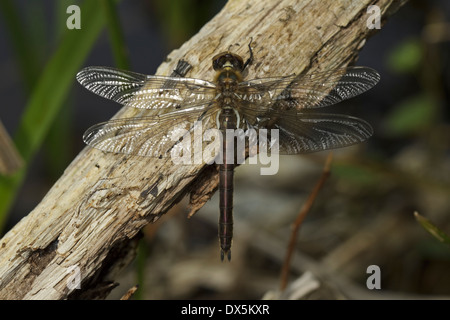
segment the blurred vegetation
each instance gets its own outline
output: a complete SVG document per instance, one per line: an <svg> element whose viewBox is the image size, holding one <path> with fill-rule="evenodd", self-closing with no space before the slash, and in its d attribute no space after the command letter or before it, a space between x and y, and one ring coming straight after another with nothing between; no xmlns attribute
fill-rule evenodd
<svg viewBox="0 0 450 320"><path fill-rule="evenodd" d="M31 19L20 18L21 9L11 0L2 0L0 7L19 67L22 72L23 81L29 95L27 104L14 137L15 144L26 165L17 173L8 177L0 176L0 230L3 226L10 208L23 181L30 163L36 153L41 147L55 120L59 118L59 127L55 131L66 127L68 119L61 110L73 84L76 75L102 29L105 20L100 2L94 1L85 1L80 5L83 13L83 27L79 30L68 30L64 24L60 23L58 27L59 32L54 35L59 37L52 41L56 44L48 58L45 53L52 43L50 39L46 39L49 33L40 31L45 30L47 19L42 11L42 7L36 1L29 7ZM69 1L59 1L54 3L59 16L67 17L66 8L70 5ZM66 144L63 140L55 141L52 153L57 156L47 157L56 160L65 154L58 148ZM60 135L66 138L65 129L57 132L55 136ZM41 65L45 66L40 70Z"/></svg>
<svg viewBox="0 0 450 320"><path fill-rule="evenodd" d="M413 212L417 210L424 216L415 217L423 227L441 241L448 244L450 221L450 172L449 81L448 73L450 57L446 37L445 19L432 2L426 4L415 2L415 9L424 13L425 20L422 32L396 42L385 59L386 70L397 82L380 94L390 98L373 98L375 103L385 104L385 108L377 111L378 124L366 153L350 158L338 158L332 165L332 180L322 194L323 202L315 207L317 219L324 218L319 226L309 233L307 224L300 238L316 239L315 243L300 240L301 250L316 258L336 247L339 240L348 239L380 219L382 214L402 222L391 230L384 230L375 245L381 245L380 254L376 259L393 264L405 257L406 265L411 259L417 264L407 270L413 274L427 275L429 284L411 283L408 288L414 292L426 292L447 278L436 270L448 270L450 257L447 247L436 241L416 240L406 225L414 220ZM0 14L18 67L27 102L14 138L16 146L26 163L25 167L13 176L0 176L0 232L3 227L33 159L46 140L44 154L49 172L56 179L71 160L70 141L72 121L71 89L76 75L103 30L107 30L115 63L120 68L129 69L130 62L117 9L117 1L107 0L74 2L81 6L83 29L71 31L66 28L66 8L75 1L53 1L55 16L54 27L50 28L47 13L37 0L27 3L25 10L12 0L0 0ZM170 47L177 47L194 34L210 19L215 2L194 0L184 1L145 1L149 11L155 12ZM157 252L156 245L144 243L140 244L136 275L139 283L144 283L146 254L150 250ZM390 256L381 243L397 234L411 245L407 247L395 242L398 250ZM392 280L392 289L401 287L398 265L388 265L386 280ZM348 213L355 220L354 224L346 224L345 232L331 220ZM442 37L434 31L432 39L425 31L428 26L445 25L432 30L442 30ZM247 259L250 266L260 261L273 266L272 258ZM308 188L301 189L296 181L295 188L288 185L286 193L307 192ZM438 259L434 269L428 269L429 257ZM383 73L381 81L375 90L380 90L386 77ZM206 266L202 260L197 269L205 271ZM237 261L246 261L244 257L236 257ZM161 268L160 272L169 272L168 268ZM136 297L144 297L139 289ZM420 230L419 223L411 228ZM185 298L176 294L170 298ZM160 244L163 252L167 244ZM427 242L423 247L416 242ZM259 198L267 198L261 192ZM153 260L155 266L160 262ZM444 287L441 291L448 294ZM365 212L369 206L370 213Z"/></svg>
<svg viewBox="0 0 450 320"><path fill-rule="evenodd" d="M197 33L203 25L211 19L211 12L217 11L224 5L226 1L216 1L194 0L176 1L156 0L154 1L149 1L148 3L152 10L158 14L154 15L159 19L159 24L161 25L164 35L168 42L170 48L176 48L183 44L184 42Z"/></svg>
<svg viewBox="0 0 450 320"><path fill-rule="evenodd" d="M445 244L450 245L450 236L442 230L440 229L427 219L419 214L420 213L416 212L414 214L416 218L417 221L421 224L423 228L429 232L433 237Z"/></svg>

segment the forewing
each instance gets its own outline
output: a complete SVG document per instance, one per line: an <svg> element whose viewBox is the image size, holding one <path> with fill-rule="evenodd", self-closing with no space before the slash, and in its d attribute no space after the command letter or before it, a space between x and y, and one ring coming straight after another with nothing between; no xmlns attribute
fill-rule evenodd
<svg viewBox="0 0 450 320"><path fill-rule="evenodd" d="M97 124L88 129L83 136L84 142L89 145L102 151L149 157L164 158L171 156L172 149L179 147L180 143L188 141L193 142L194 125L199 126L201 120L201 127L208 128L215 124L212 108L210 108L202 112L191 112L180 116L179 112L157 116L133 118L114 119L107 122ZM192 149L192 143L187 147Z"/></svg>
<svg viewBox="0 0 450 320"><path fill-rule="evenodd" d="M269 122L256 122L255 125L248 125L248 129L254 129L258 134L259 139L258 144L260 151L269 150L276 153L283 154L297 154L313 152L343 147L355 144L366 140L373 134L373 130L369 123L361 119L346 115L316 113L307 111L299 112L294 111L282 113L275 113ZM261 135L261 130L266 133ZM274 149L275 143L278 150Z"/></svg>
<svg viewBox="0 0 450 320"><path fill-rule="evenodd" d="M157 76L150 76L128 71L107 67L88 67L77 73L77 79L81 85L96 94L124 105L136 108L149 109L166 109L165 112L171 112L183 108L189 108L195 106L206 105L214 99L215 95L215 85L210 82L198 79L188 78Z"/></svg>
<svg viewBox="0 0 450 320"><path fill-rule="evenodd" d="M277 110L281 111L295 109L299 111L306 109L329 106L358 95L370 89L379 81L380 77L376 71L367 67L349 67L349 68L296 76L297 75L293 75L281 78L271 78L255 79L240 83L237 96L246 107L257 109L261 113Z"/></svg>

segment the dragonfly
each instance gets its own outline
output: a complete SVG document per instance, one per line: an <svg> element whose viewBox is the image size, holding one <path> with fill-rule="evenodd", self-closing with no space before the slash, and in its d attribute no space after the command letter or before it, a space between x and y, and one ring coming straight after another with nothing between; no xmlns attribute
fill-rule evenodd
<svg viewBox="0 0 450 320"><path fill-rule="evenodd" d="M185 139L193 136L194 123L202 122L207 128L215 128L225 136L227 130L273 130L278 133L277 150L279 154L301 154L348 146L365 141L374 133L371 125L362 119L347 115L316 112L318 108L329 106L358 95L372 88L380 80L380 74L368 67L357 66L305 74L260 78L244 80L244 71L253 61L253 52L249 43L250 56L246 61L240 56L228 50L212 57L212 67L216 73L212 81L188 77L149 75L107 67L86 67L75 76L80 84L95 94L132 108L145 109L148 113L138 117L114 119L90 127L83 135L84 142L89 146L108 152L163 159L172 156L174 148ZM237 158L228 156L234 151L233 139L222 139L222 144L219 148L219 221L218 232L221 260L230 259L233 233L233 181ZM272 145L266 141L269 150ZM179 139L173 139L178 134Z"/></svg>

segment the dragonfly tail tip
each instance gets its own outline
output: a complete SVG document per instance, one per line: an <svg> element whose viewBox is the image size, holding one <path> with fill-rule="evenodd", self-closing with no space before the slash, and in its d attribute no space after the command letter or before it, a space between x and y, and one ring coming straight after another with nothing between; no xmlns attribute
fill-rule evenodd
<svg viewBox="0 0 450 320"><path fill-rule="evenodd" d="M231 250L226 251L222 250L221 249L220 255L222 263L224 260L225 255L227 255L228 262L229 261L231 261Z"/></svg>

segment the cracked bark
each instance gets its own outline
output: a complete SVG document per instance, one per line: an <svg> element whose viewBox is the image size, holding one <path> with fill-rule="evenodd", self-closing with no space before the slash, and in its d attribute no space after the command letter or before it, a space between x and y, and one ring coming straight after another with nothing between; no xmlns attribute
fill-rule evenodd
<svg viewBox="0 0 450 320"><path fill-rule="evenodd" d="M0 240L0 299L41 299L104 298L116 284L114 279L118 272L133 259L140 229L150 222L155 221L186 194L191 194L191 215L211 197L217 187L217 172L214 167L202 165L174 166L170 160L146 159L106 153L86 147L73 161L37 207ZM178 60L183 59L193 66L188 76L204 79L213 79L211 59L214 55L231 47L232 51L244 57L248 56L247 45L251 37L255 60L248 70L247 78L282 75L343 67L354 61L367 38L375 31L367 28L367 5L377 5L381 10L381 23L406 1L383 0L349 1L307 1L281 0L275 3L270 0L250 0L246 1L231 1L193 37L180 48L172 52L158 70L158 75L168 75L175 67ZM80 270L81 290L67 286L74 274L69 272L74 265ZM131 117L149 114L142 110L123 108L116 117Z"/></svg>

